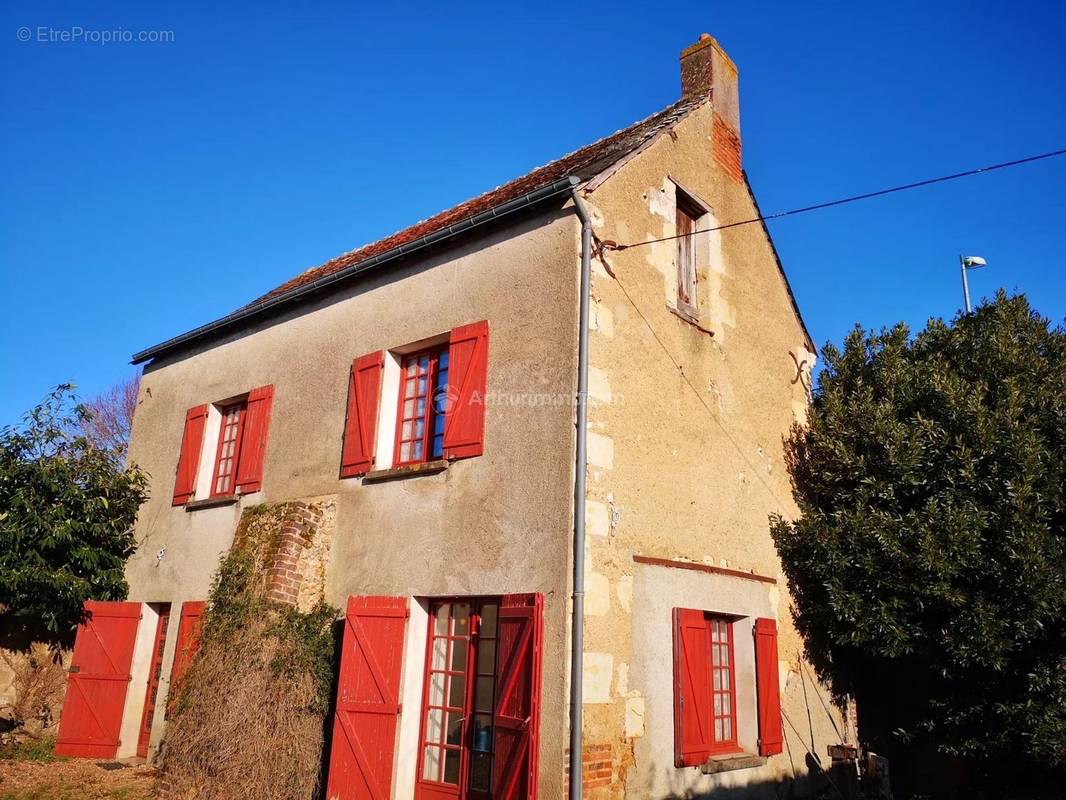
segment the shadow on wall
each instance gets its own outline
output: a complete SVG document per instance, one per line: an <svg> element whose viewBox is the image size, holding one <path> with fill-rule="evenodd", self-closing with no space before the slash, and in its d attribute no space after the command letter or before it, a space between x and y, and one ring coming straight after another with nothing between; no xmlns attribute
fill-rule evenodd
<svg viewBox="0 0 1066 800"><path fill-rule="evenodd" d="M841 796L822 769L808 758L807 773L797 771L794 776L765 780L752 780L750 770L719 773L714 786L698 790L691 789L691 775L685 770L670 765L663 768L653 767L638 792L630 782L627 795L657 800L701 800L705 798L716 800L818 800L830 798L838 800ZM662 793L662 786L667 786L667 793Z"/></svg>

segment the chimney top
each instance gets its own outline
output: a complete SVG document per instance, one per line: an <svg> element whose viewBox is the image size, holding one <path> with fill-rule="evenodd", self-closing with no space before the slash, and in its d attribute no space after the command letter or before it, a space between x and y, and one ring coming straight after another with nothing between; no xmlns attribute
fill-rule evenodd
<svg viewBox="0 0 1066 800"><path fill-rule="evenodd" d="M716 160L725 167L728 173L738 179L741 174L740 157L740 119L739 110L738 71L736 65L715 39L707 33L701 33L697 41L683 50L680 55L680 67L683 98L709 98L713 113L713 141Z"/></svg>

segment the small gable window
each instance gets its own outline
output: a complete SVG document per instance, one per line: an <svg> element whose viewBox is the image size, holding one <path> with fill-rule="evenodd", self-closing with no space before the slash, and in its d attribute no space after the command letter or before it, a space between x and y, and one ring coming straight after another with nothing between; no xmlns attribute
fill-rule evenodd
<svg viewBox="0 0 1066 800"><path fill-rule="evenodd" d="M698 314L697 267L695 242L699 219L706 212L695 200L677 188L675 219L677 251L677 301L678 309L693 315Z"/></svg>

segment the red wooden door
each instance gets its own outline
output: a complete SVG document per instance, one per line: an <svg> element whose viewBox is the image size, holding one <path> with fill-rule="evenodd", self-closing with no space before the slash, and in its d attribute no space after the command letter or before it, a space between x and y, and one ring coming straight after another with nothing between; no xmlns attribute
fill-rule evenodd
<svg viewBox="0 0 1066 800"><path fill-rule="evenodd" d="M173 709L180 691L180 684L186 670L198 650L206 605L206 601L188 601L182 603L167 701L166 714L169 716Z"/></svg>
<svg viewBox="0 0 1066 800"><path fill-rule="evenodd" d="M124 706L131 676L130 671L136 635L141 613L141 603L89 601L84 605L89 617L78 627L66 696L55 749L57 755L93 758L114 758L117 753Z"/></svg>
<svg viewBox="0 0 1066 800"><path fill-rule="evenodd" d="M147 757L160 679L162 671L162 663L169 621L170 609L170 604L163 604L160 608L153 648L152 657L138 742L137 755L142 758Z"/></svg>
<svg viewBox="0 0 1066 800"><path fill-rule="evenodd" d="M501 600L498 623L498 655L494 728L495 734L495 749L493 771L493 800L535 800L537 789L540 685L543 629L542 620L543 598L539 595L505 595Z"/></svg>
<svg viewBox="0 0 1066 800"><path fill-rule="evenodd" d="M327 795L332 800L388 800L391 790L399 702L400 678L407 615L407 599L400 597L349 597L346 613L330 759Z"/></svg>

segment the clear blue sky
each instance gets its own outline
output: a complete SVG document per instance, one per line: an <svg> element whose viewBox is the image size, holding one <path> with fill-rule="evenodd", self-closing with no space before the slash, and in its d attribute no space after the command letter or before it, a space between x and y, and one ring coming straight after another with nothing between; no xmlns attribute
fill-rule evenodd
<svg viewBox="0 0 1066 800"><path fill-rule="evenodd" d="M57 383L73 379L88 396L129 374L132 352L220 316L307 267L414 222L626 125L674 101L679 93L677 53L705 30L716 36L740 66L744 161L765 213L1066 146L1066 6L1060 3L629 3L533 3L525 13L501 3L211 5L215 11L189 9L189 4L8 2L0 13L0 156L1 424L13 422ZM772 231L815 341L838 340L857 320L867 327L953 314L961 302L956 258L960 250L984 255L993 266L972 276L975 298L1002 286L1026 292L1038 309L1058 322L1066 313L1066 157L1053 161L773 223ZM19 42L19 27L65 29L173 30L171 44Z"/></svg>

